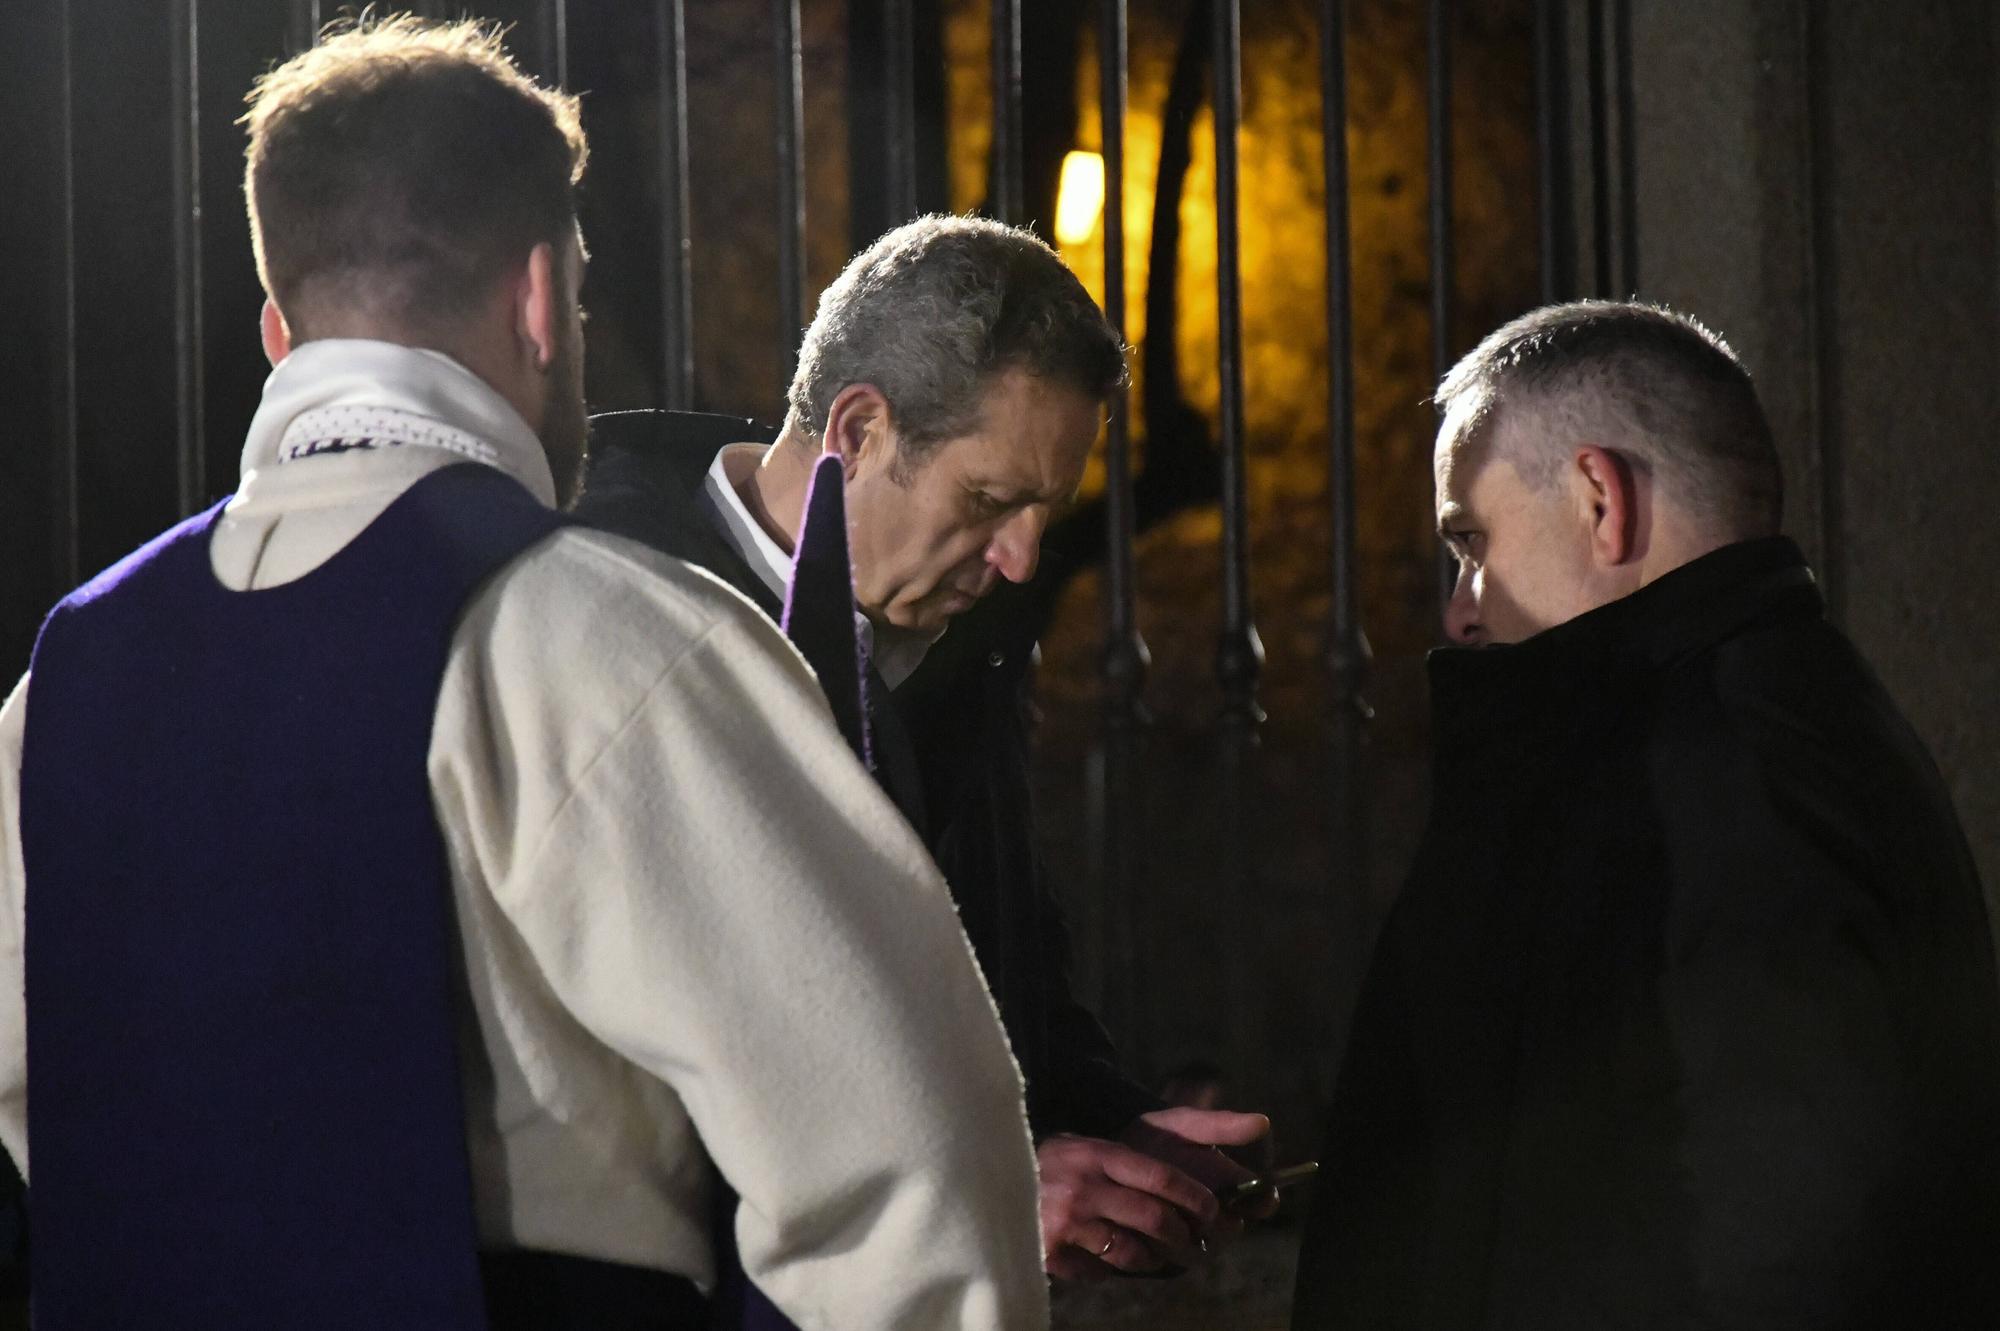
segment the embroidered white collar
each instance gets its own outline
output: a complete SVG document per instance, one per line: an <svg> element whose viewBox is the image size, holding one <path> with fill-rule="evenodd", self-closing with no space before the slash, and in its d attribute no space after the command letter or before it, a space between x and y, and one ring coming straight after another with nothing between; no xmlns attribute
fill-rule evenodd
<svg viewBox="0 0 2000 1331"><path fill-rule="evenodd" d="M508 472L545 504L554 505L555 491L545 452L531 428L500 394L456 361L438 352L365 339L328 339L300 344L270 374L242 452L241 469L245 482L259 469L361 447L413 446L442 449Z"/></svg>

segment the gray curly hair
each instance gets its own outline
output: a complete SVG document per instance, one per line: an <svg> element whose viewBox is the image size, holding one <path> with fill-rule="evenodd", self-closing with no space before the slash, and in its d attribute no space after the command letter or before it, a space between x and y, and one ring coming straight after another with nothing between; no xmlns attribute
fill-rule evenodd
<svg viewBox="0 0 2000 1331"><path fill-rule="evenodd" d="M976 429L992 377L1014 368L1072 388L1102 403L1126 382L1123 342L1083 286L1052 249L1032 233L982 218L930 215L891 230L858 255L825 291L803 340L798 367L787 394L791 420L813 441L822 438L833 399L850 384L871 383L888 399L900 441L899 462L907 468L929 454L938 444Z"/></svg>

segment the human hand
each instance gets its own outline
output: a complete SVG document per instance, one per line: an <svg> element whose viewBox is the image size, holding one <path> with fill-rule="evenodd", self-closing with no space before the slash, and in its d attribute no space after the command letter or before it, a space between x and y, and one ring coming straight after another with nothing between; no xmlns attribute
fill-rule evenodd
<svg viewBox="0 0 2000 1331"><path fill-rule="evenodd" d="M1264 1218L1277 1208L1276 1194L1225 1209L1217 1201L1216 1192L1254 1177L1216 1147L1252 1144L1269 1134L1269 1120L1262 1115L1171 1107L1140 1116L1121 1134L1122 1142L1072 1136L1051 1137L1038 1148L1046 1271L1059 1279L1101 1279L1117 1273L1142 1274L1191 1265L1216 1243L1241 1233L1244 1218Z"/></svg>
<svg viewBox="0 0 2000 1331"><path fill-rule="evenodd" d="M1120 1135L1123 1142L1177 1168L1217 1194L1255 1177L1254 1172L1223 1153L1218 1147L1251 1145L1269 1136L1270 1120L1261 1114L1173 1106L1140 1116ZM1208 1237L1225 1241L1240 1234L1246 1219L1264 1219L1274 1214L1280 1203L1275 1189L1269 1189L1251 1199L1223 1208Z"/></svg>
<svg viewBox="0 0 2000 1331"><path fill-rule="evenodd" d="M1098 1280L1118 1273L1143 1274L1191 1264L1204 1252L1207 1236L1222 1215L1215 1193L1199 1179L1140 1149L1103 1139L1061 1135L1044 1140L1037 1149L1045 1271L1059 1279Z"/></svg>

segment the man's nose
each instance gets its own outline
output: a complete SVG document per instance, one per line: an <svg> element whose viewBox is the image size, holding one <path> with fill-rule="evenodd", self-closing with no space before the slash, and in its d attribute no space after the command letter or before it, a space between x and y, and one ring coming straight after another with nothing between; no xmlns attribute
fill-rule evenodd
<svg viewBox="0 0 2000 1331"><path fill-rule="evenodd" d="M1008 519L995 533L987 548L986 562L1010 582L1024 583L1033 577L1039 562L1039 547L1048 522L1048 512L1038 505L1025 508Z"/></svg>
<svg viewBox="0 0 2000 1331"><path fill-rule="evenodd" d="M1455 645L1476 646L1485 642L1485 632L1480 620L1477 590L1475 586L1476 573L1469 564L1461 563L1451 593L1444 610L1444 626L1447 640Z"/></svg>

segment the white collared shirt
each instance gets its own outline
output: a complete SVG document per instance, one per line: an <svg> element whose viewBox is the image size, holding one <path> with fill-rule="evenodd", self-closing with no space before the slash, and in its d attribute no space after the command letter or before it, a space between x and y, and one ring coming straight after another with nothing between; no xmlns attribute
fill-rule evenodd
<svg viewBox="0 0 2000 1331"><path fill-rule="evenodd" d="M540 542L493 576L463 612L442 681L427 760L434 808L445 838L481 1057L468 1059L468 1136L481 1241L581 1254L714 1280L711 1160L739 1194L736 1237L749 1274L802 1328L1045 1327L1034 1165L1014 1062L945 890L923 847L842 742L807 666L762 614L716 578L620 537L572 526ZM210 556L219 580L239 591L281 585L324 563L417 479L471 457L507 471L546 504L554 491L540 443L501 397L448 357L384 343L330 340L301 345L272 375L244 449L242 487L215 530ZM0 1139L27 1172L23 874L18 826L21 741L30 688L25 678L0 710Z"/></svg>
<svg viewBox="0 0 2000 1331"><path fill-rule="evenodd" d="M782 605L786 599L795 561L763 528L742 498L741 489L769 452L765 444L739 443L725 446L717 455L704 479L702 496L718 531ZM897 688L917 670L930 646L941 633L927 637L910 631L878 635L868 616L856 610L857 628L872 663L890 690Z"/></svg>

